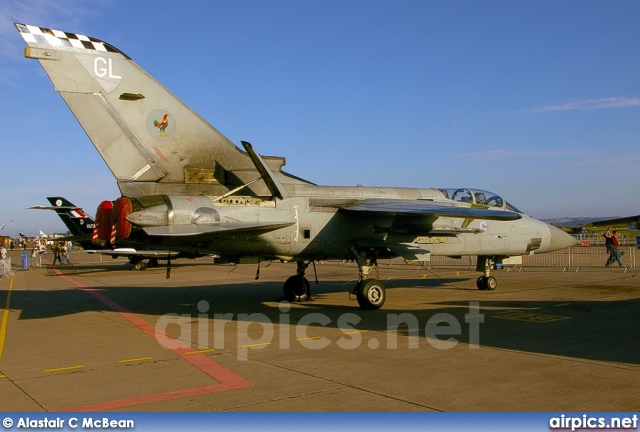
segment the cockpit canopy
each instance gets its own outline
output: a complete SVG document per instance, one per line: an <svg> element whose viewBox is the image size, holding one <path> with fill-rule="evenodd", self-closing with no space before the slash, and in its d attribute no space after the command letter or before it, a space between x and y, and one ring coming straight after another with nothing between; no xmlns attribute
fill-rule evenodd
<svg viewBox="0 0 640 432"><path fill-rule="evenodd" d="M519 213L523 213L513 206L497 194L485 190L465 188L449 188L447 189L439 189L446 197L454 201L461 202L483 206L505 209Z"/></svg>

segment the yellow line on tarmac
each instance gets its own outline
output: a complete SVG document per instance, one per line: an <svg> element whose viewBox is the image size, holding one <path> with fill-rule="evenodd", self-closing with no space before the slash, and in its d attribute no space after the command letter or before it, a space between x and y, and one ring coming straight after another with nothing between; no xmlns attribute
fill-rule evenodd
<svg viewBox="0 0 640 432"><path fill-rule="evenodd" d="M204 349L200 350L196 350L183 353L185 355L189 355L201 353L206 353L213 352L216 350L212 349Z"/></svg>
<svg viewBox="0 0 640 432"><path fill-rule="evenodd" d="M150 360L154 357L149 356L149 357L134 358L128 359L119 360L116 362L121 363L134 362L139 361L143 361Z"/></svg>
<svg viewBox="0 0 640 432"><path fill-rule="evenodd" d="M323 337L321 336L313 336L311 337L301 338L297 338L294 340L298 341L315 340L321 339Z"/></svg>
<svg viewBox="0 0 640 432"><path fill-rule="evenodd" d="M246 348L262 346L266 346L271 344L271 342L269 342L267 343L251 344L242 346L242 348Z"/></svg>
<svg viewBox="0 0 640 432"><path fill-rule="evenodd" d="M357 331L344 332L343 334L347 335L361 333L369 332L369 330L355 330Z"/></svg>
<svg viewBox="0 0 640 432"><path fill-rule="evenodd" d="M42 371L48 373L51 372L63 371L70 370L81 369L85 366L79 365L75 365L77 366L62 367L58 368L45 369Z"/></svg>
<svg viewBox="0 0 640 432"><path fill-rule="evenodd" d="M11 278L9 284L6 302L0 327L0 360L2 357L3 352L6 334L8 318L9 314L9 309L14 280L15 279Z"/></svg>
<svg viewBox="0 0 640 432"><path fill-rule="evenodd" d="M0 374L0 379L7 378L6 375Z"/></svg>

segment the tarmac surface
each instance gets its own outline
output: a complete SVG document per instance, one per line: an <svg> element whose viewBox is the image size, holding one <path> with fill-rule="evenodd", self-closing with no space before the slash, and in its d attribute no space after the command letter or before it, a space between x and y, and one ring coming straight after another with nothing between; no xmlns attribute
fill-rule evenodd
<svg viewBox="0 0 640 432"><path fill-rule="evenodd" d="M307 273L314 297L313 301L294 304L281 303L283 281L295 272L295 264L261 265L260 280L254 280L257 265L213 266L205 259L173 262L169 280L164 267L132 272L122 261L22 271L14 266L15 276L0 279L0 405L3 411L634 411L640 410L640 280L636 269L626 272L619 268L566 272L559 270L494 271L499 287L494 291L480 291L475 287L478 273L462 268L426 268L404 264L380 266L379 273L387 288L387 302L379 311L362 311L347 293L354 285L358 267L336 262L317 264L318 286L311 265Z"/></svg>

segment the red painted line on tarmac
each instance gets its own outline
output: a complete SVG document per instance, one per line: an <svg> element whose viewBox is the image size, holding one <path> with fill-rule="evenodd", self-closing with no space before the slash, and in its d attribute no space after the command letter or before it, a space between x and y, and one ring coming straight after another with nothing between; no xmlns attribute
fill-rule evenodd
<svg viewBox="0 0 640 432"><path fill-rule="evenodd" d="M143 332L157 341L159 336L171 341L175 348L168 348L201 371L216 380L218 384L143 396L103 402L54 410L52 411L73 411L80 412L105 410L122 408L142 404L195 396L211 393L254 386L253 384L230 370L215 362L202 353L194 353L193 348L167 334L152 324L138 316L102 294L95 289L89 287L64 274L58 270L54 269L56 274L92 296L116 312Z"/></svg>
<svg viewBox="0 0 640 432"><path fill-rule="evenodd" d="M247 387L246 385L221 384L223 383L188 389L150 395L110 401L54 410L51 412L89 412L118 409L137 405L170 400L201 395Z"/></svg>

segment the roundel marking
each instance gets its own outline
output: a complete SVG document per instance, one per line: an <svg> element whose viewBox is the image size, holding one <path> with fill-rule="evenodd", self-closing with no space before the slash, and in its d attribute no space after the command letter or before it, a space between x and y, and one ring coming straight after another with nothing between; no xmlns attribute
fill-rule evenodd
<svg viewBox="0 0 640 432"><path fill-rule="evenodd" d="M57 200L56 200L55 204L56 206L60 206L62 205L62 201L59 199Z"/></svg>
<svg viewBox="0 0 640 432"><path fill-rule="evenodd" d="M149 113L145 121L145 127L148 134L153 138L159 141L165 141L175 134L176 128L175 118L166 110L155 109Z"/></svg>

